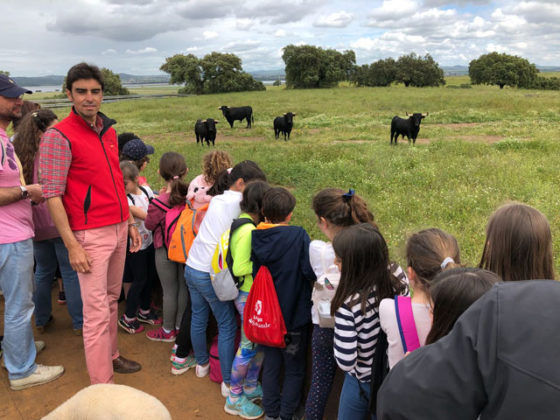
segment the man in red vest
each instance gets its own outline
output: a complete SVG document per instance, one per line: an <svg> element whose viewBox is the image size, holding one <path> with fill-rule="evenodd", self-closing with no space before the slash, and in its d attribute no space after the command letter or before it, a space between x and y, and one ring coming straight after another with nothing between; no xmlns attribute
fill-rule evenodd
<svg viewBox="0 0 560 420"><path fill-rule="evenodd" d="M98 67L81 62L70 69L66 81L66 94L73 104L72 110L68 116L44 134L40 148L40 179L51 216L67 248L71 265L78 274L83 302L83 336L87 367L92 384L113 382L113 373L131 373L142 369L139 364L120 356L117 346L118 299L120 295L128 235L132 241L130 251L135 252L140 248L141 239L133 219L129 212L122 174L119 167L118 149L116 132L112 127L116 122L99 112L103 96L103 77Z"/></svg>

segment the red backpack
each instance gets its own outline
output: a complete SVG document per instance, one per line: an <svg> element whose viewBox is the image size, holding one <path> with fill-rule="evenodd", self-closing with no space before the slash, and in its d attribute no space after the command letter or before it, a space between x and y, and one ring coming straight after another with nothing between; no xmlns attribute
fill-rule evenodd
<svg viewBox="0 0 560 420"><path fill-rule="evenodd" d="M252 342L266 346L283 348L286 346L284 338L287 332L284 320L271 274L268 268L263 265L259 269L255 277L248 297L245 305L244 314L244 322L243 326L246 337Z"/></svg>

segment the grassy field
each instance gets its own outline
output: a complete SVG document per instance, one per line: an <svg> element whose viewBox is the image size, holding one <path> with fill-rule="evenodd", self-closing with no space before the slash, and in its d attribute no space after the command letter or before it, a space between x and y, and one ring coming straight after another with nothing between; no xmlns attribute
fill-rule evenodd
<svg viewBox="0 0 560 420"><path fill-rule="evenodd" d="M560 96L555 92L476 86L470 89L430 88L419 89L398 86L387 88L361 88L343 87L325 90L288 90L270 87L266 92L243 93L128 101L103 105L101 110L118 121L117 132L133 131L157 150L147 170L148 180L154 188L163 185L156 172L159 156L168 150L183 153L190 167L189 180L200 173L201 159L208 148L196 145L193 130L195 119L211 117L220 120L216 147L230 152L236 161L251 159L257 161L268 175L270 182L290 188L298 199L293 222L305 227L312 238L322 238L310 206L313 194L325 187L353 188L367 200L390 247L392 258L404 264L403 248L407 235L421 228L439 227L455 235L461 247L463 262L471 266L478 263L483 245L485 227L489 216L499 205L512 199L534 205L548 217L553 230L555 257L560 249L559 215L560 153L558 130L560 119ZM404 140L392 148L389 144L390 119L395 115L404 116L405 112L430 112L423 123L416 146L409 146ZM250 131L237 121L232 130L217 109L221 105L252 105L256 122ZM272 118L288 111L297 112L290 142L273 139ZM468 77L448 78L448 85L468 84ZM59 116L65 116L69 109L57 109Z"/></svg>

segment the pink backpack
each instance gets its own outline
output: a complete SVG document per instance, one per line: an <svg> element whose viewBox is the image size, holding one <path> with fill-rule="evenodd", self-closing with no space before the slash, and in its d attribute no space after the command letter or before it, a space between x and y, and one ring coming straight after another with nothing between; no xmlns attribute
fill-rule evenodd
<svg viewBox="0 0 560 420"><path fill-rule="evenodd" d="M402 296L395 296L394 300L395 304L395 311L403 348L405 354L413 351L420 347L420 344L412 309L411 297Z"/></svg>
<svg viewBox="0 0 560 420"><path fill-rule="evenodd" d="M210 366L209 379L214 382L221 384L223 380L222 376L219 356L218 349L218 334L212 340L209 351L209 362ZM239 347L240 339L240 330L238 327L235 340L235 351Z"/></svg>
<svg viewBox="0 0 560 420"><path fill-rule="evenodd" d="M169 244L174 231L177 225L177 222L186 204L171 207L167 204L161 201L157 198L154 198L150 203L155 206L161 210L165 212L165 225L161 226L165 248L169 250Z"/></svg>

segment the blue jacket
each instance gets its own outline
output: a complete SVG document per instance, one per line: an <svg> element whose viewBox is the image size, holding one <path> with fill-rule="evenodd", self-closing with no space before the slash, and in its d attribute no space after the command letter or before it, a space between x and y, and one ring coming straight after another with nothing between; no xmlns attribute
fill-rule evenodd
<svg viewBox="0 0 560 420"><path fill-rule="evenodd" d="M252 249L251 258L253 262L253 277L257 272L261 265L266 265L270 271L273 279L284 320L288 331L292 331L311 322L311 299L312 285L316 278L309 261L309 251L310 239L304 228L297 226L260 224L252 233Z"/></svg>

